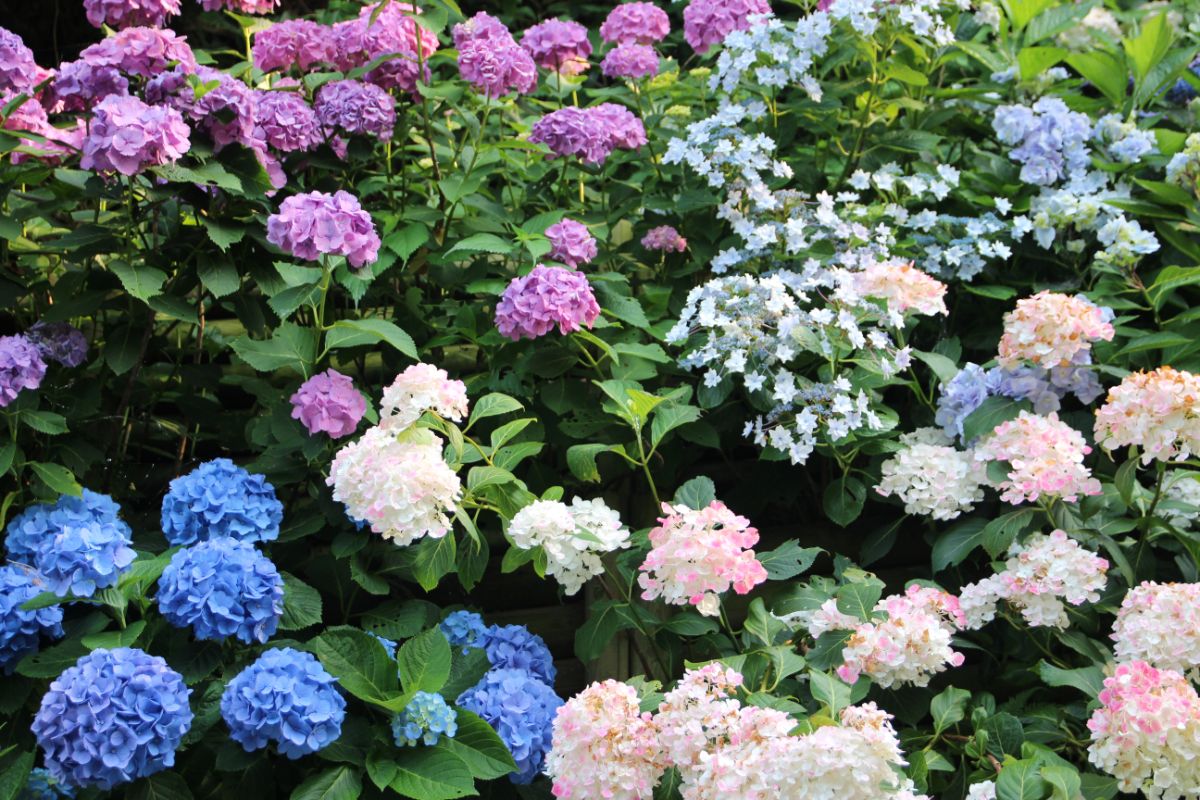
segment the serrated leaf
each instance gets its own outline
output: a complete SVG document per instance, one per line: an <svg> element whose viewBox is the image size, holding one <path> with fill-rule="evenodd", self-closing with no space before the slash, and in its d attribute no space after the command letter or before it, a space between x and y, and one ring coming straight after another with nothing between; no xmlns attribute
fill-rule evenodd
<svg viewBox="0 0 1200 800"><path fill-rule="evenodd" d="M604 444L582 444L569 447L566 454L568 468L575 477L582 481L597 483L601 478L596 459L599 454L610 451L612 446Z"/></svg>
<svg viewBox="0 0 1200 800"><path fill-rule="evenodd" d="M437 692L441 690L450 674L452 658L450 646L444 634L437 628L432 628L404 642L397 654L400 679L405 692L410 694L418 691Z"/></svg>
<svg viewBox="0 0 1200 800"><path fill-rule="evenodd" d="M163 271L141 263L131 264L122 260L114 260L109 262L108 267L118 278L127 292L132 296L143 301L147 301L152 297L160 293L162 288L168 277Z"/></svg>
<svg viewBox="0 0 1200 800"><path fill-rule="evenodd" d="M386 707L401 694L397 679L396 662L391 659L381 643L368 633L354 628L343 626L328 629L310 642L314 653L329 672L338 679L339 685L346 691L362 700Z"/></svg>
<svg viewBox="0 0 1200 800"><path fill-rule="evenodd" d="M375 318L354 320L338 320L327 335L327 346L331 349L339 347L359 346L376 342L386 342L403 354L418 361L418 353L415 343L409 335L394 323L389 321Z"/></svg>
<svg viewBox="0 0 1200 800"><path fill-rule="evenodd" d="M317 340L318 331L285 321L276 330L273 336L266 340L256 340L241 336L231 341L230 345L238 356L256 370L262 372L273 372L279 369L288 368L307 375L308 368L316 360Z"/></svg>
<svg viewBox="0 0 1200 800"><path fill-rule="evenodd" d="M484 252L502 255L510 253L514 247L513 243L491 233L478 233L467 237L459 241L444 254L449 256L455 253L471 253Z"/></svg>
<svg viewBox="0 0 1200 800"><path fill-rule="evenodd" d="M417 545L413 561L413 573L421 587L426 591L432 591L443 577L455 568L456 560L456 541L452 532L438 539L427 537Z"/></svg>
<svg viewBox="0 0 1200 800"><path fill-rule="evenodd" d="M451 800L476 794L470 769L459 756L447 749L439 748L404 748L397 751L395 757L396 775L389 787L401 795L422 800Z"/></svg>
<svg viewBox="0 0 1200 800"><path fill-rule="evenodd" d="M319 592L298 578L286 572L281 572L284 583L284 604L283 613L279 623L279 629L286 631L300 630L322 622L322 600Z"/></svg>
<svg viewBox="0 0 1200 800"><path fill-rule="evenodd" d="M362 792L362 783L358 771L352 767L343 765L311 775L298 786L290 795L290 800L356 800Z"/></svg>
<svg viewBox="0 0 1200 800"><path fill-rule="evenodd" d="M809 569L817 557L824 551L820 548L814 547L805 548L800 546L798 540L789 540L773 550L765 553L759 553L756 557L766 570L769 580L784 580L792 578L803 573Z"/></svg>
<svg viewBox="0 0 1200 800"><path fill-rule="evenodd" d="M218 258L202 258L198 261L197 272L202 283L215 298L225 297L238 291L241 285L241 278L233 262Z"/></svg>
<svg viewBox="0 0 1200 800"><path fill-rule="evenodd" d="M516 770L516 764L503 741L487 722L472 712L460 709L456 712L458 731L452 739L444 739L438 744L450 750L464 762L476 779L488 780L502 777Z"/></svg>
<svg viewBox="0 0 1200 800"><path fill-rule="evenodd" d="M675 504L682 504L692 509L697 510L703 509L716 500L715 484L710 478L703 476L698 476L687 481L678 488L672 501Z"/></svg>
<svg viewBox="0 0 1200 800"><path fill-rule="evenodd" d="M55 493L62 495L82 496L82 488L71 471L59 464L36 462L27 462L27 464L44 484Z"/></svg>
<svg viewBox="0 0 1200 800"><path fill-rule="evenodd" d="M632 626L632 620L620 611L619 606L624 605L611 600L601 600L591 607L587 621L575 633L575 654L584 663L594 660L602 653L615 634Z"/></svg>
<svg viewBox="0 0 1200 800"><path fill-rule="evenodd" d="M1096 698L1103 687L1104 675L1103 671L1100 667L1095 665L1074 669L1062 669L1043 660L1038 662L1036 669L1043 682L1050 686L1058 687L1069 686L1077 689L1090 697Z"/></svg>

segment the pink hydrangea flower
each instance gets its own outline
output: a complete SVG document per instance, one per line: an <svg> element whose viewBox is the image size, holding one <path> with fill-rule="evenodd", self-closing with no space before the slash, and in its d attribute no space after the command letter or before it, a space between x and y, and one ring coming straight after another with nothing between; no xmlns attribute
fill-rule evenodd
<svg viewBox="0 0 1200 800"><path fill-rule="evenodd" d="M360 81L348 79L326 83L319 89L314 107L320 121L327 131L341 130L347 133L373 136L383 141L392 137L395 120L395 101L382 87Z"/></svg>
<svg viewBox="0 0 1200 800"><path fill-rule="evenodd" d="M767 578L766 570L757 559L752 548L758 542L758 533L745 518L735 514L719 501L714 501L702 510L695 510L683 505L662 505L665 515L648 535L652 547L641 567L638 579L644 600L660 599L674 605L692 604L703 615L716 616L719 610L719 595L731 588L739 594L745 594Z"/></svg>
<svg viewBox="0 0 1200 800"><path fill-rule="evenodd" d="M910 262L873 262L863 270L853 275L855 289L862 296L886 301L889 311L901 315L911 311L922 315L948 314L944 299L947 287L942 282L918 269Z"/></svg>
<svg viewBox="0 0 1200 800"><path fill-rule="evenodd" d="M95 107L83 145L82 168L100 171L115 171L127 176L136 174L148 167L173 162L184 155L190 147L190 130L177 110L163 106L150 106L135 97L112 95L104 99Z"/></svg>
<svg viewBox="0 0 1200 800"><path fill-rule="evenodd" d="M587 70L592 49L586 27L577 22L549 19L528 28L522 37L521 44L539 67L567 75L577 75Z"/></svg>
<svg viewBox="0 0 1200 800"><path fill-rule="evenodd" d="M181 14L180 0L84 0L84 7L89 23L98 28L107 25L116 29L137 26L162 27L169 17Z"/></svg>
<svg viewBox="0 0 1200 800"><path fill-rule="evenodd" d="M339 190L333 194L314 192L291 196L283 201L278 212L269 217L267 223L267 240L296 257L308 260L317 260L323 255L342 255L354 269L375 261L381 244L370 214L362 209L357 198L347 192Z"/></svg>
<svg viewBox="0 0 1200 800"><path fill-rule="evenodd" d="M469 408L466 387L462 381L451 379L446 371L430 364L418 363L405 368L384 391L381 404L379 426L384 429L398 431L408 427L418 420L425 411L431 410L446 419L461 421L468 414Z"/></svg>
<svg viewBox="0 0 1200 800"><path fill-rule="evenodd" d="M648 45L663 40L670 33L670 21L666 12L650 2L631 2L618 5L611 10L600 28L600 35L603 40L611 43Z"/></svg>
<svg viewBox="0 0 1200 800"><path fill-rule="evenodd" d="M1117 661L1145 661L1158 668L1194 674L1200 664L1200 583L1161 583L1150 581L1141 583L1127 593L1118 611L1111 636Z"/></svg>
<svg viewBox="0 0 1200 800"><path fill-rule="evenodd" d="M20 36L0 26L0 91L9 90L23 92L38 82L39 69L35 62L33 53L24 43Z"/></svg>
<svg viewBox="0 0 1200 800"><path fill-rule="evenodd" d="M602 73L608 77L632 79L651 77L659 73L659 60L657 52L651 46L629 43L619 45L608 52L602 62Z"/></svg>
<svg viewBox="0 0 1200 800"><path fill-rule="evenodd" d="M378 4L363 6L356 22L360 29L359 40L355 41L349 31L342 34L342 44L347 50L338 56L342 69L360 66L382 56L393 56L365 74L363 80L388 89L395 88L416 96L418 82L430 82L431 73L427 65L430 58L441 46L436 34L418 25L411 15L421 12L417 6L402 2L390 2L377 12Z"/></svg>
<svg viewBox="0 0 1200 800"><path fill-rule="evenodd" d="M452 33L459 54L458 61L461 77L490 98L497 98L512 92L526 94L533 91L537 84L537 67L529 53L516 42L504 24L484 12L480 12L465 22L455 26Z"/></svg>
<svg viewBox="0 0 1200 800"><path fill-rule="evenodd" d="M291 19L276 23L254 34L252 59L255 66L264 72L285 71L295 67L304 73L317 64L335 62L330 36L326 27L310 20L300 19Z"/></svg>
<svg viewBox="0 0 1200 800"><path fill-rule="evenodd" d="M584 327L590 328L601 311L587 278L581 273L560 267L538 265L527 275L513 279L505 290L496 308L496 325L502 335L515 341L524 338L537 338L547 334L557 326L560 333L564 335Z"/></svg>
<svg viewBox="0 0 1200 800"><path fill-rule="evenodd" d="M1081 434L1059 419L1055 411L1044 417L1023 410L1017 418L998 425L974 450L977 460L1007 462L1009 466L1007 477L998 484L1002 499L1015 505L1024 502L1033 502L1043 495L1061 498L1073 503L1081 495L1095 495L1101 493L1101 486L1083 462L1085 455L1092 451Z"/></svg>
<svg viewBox="0 0 1200 800"><path fill-rule="evenodd" d="M289 399L293 407L291 416L302 423L311 435L326 433L332 438L340 438L353 433L366 411L366 400L355 387L351 378L331 368L313 376L304 382Z"/></svg>
<svg viewBox="0 0 1200 800"><path fill-rule="evenodd" d="M642 246L648 250L666 252L684 252L687 247L687 240L679 234L674 227L667 225L652 228L641 240Z"/></svg>
<svg viewBox="0 0 1200 800"><path fill-rule="evenodd" d="M193 73L197 66L194 55L185 38L170 30L142 27L127 28L84 49L79 59L92 67L113 67L125 74L151 78L177 64L184 72Z"/></svg>
<svg viewBox="0 0 1200 800"><path fill-rule="evenodd" d="M1200 451L1200 376L1165 366L1149 372L1136 372L1126 376L1119 385L1110 390L1103 406L1097 411L1094 432L1097 443L1107 451L1124 446L1137 446L1142 449L1141 460L1143 464L1156 460L1184 460Z"/></svg>
<svg viewBox="0 0 1200 800"><path fill-rule="evenodd" d="M546 229L545 234L551 245L549 257L572 268L590 262L597 256L598 250L596 241L585 224L565 218Z"/></svg>
<svg viewBox="0 0 1200 800"><path fill-rule="evenodd" d="M740 706L736 695L743 682L743 675L717 662L712 662L698 668L687 669L674 688L666 692L654 716L660 749L667 763L677 767L682 771L696 767L728 734L735 722Z"/></svg>
<svg viewBox="0 0 1200 800"><path fill-rule="evenodd" d="M199 0L204 10L209 11L227 10L246 15L266 15L272 13L278 4L279 0Z"/></svg>
<svg viewBox="0 0 1200 800"><path fill-rule="evenodd" d="M1081 295L1072 296L1044 291L1018 301L1015 308L1004 316L1004 332L998 347L999 362L1003 367L1012 368L1026 361L1048 369L1088 362L1079 360L1083 354L1089 354L1092 342L1099 340L1110 341L1115 331L1109 320L1112 313L1095 305Z"/></svg>
<svg viewBox="0 0 1200 800"><path fill-rule="evenodd" d="M244 83L223 72L204 66L197 66L195 76L202 88L200 99L196 100L196 92L186 74L178 67L149 81L145 90L145 98L153 103L164 103L172 106L197 123L196 127L209 133L218 151L225 146L233 143L252 144L254 129L254 99L252 90Z"/></svg>
<svg viewBox="0 0 1200 800"><path fill-rule="evenodd" d="M686 41L698 54L706 53L712 45L721 43L730 32L741 30L750 28L750 16L772 13L768 0L691 0L684 12L684 33Z"/></svg>
<svg viewBox="0 0 1200 800"><path fill-rule="evenodd" d="M314 109L298 93L289 91L259 91L255 93L254 113L256 138L279 151L286 153L309 150L319 145L323 140L322 126Z"/></svg>
<svg viewBox="0 0 1200 800"><path fill-rule="evenodd" d="M36 152L36 154L15 151L10 155L14 163L20 163L31 158L48 163L57 163L80 150L86 133L86 124L84 120L78 120L74 128L57 128L51 124L44 107L33 97L28 97L19 105L11 110L1 126L4 130L33 132L45 139L39 140L21 137L22 146ZM0 90L0 108L7 107L17 96L14 92Z"/></svg>
<svg viewBox="0 0 1200 800"><path fill-rule="evenodd" d="M641 120L624 107L609 102L585 109L569 106L545 115L534 124L529 138L529 142L546 144L552 152L551 158L558 156L577 156L587 163L602 164L614 149L635 149L646 143L646 134Z"/></svg>

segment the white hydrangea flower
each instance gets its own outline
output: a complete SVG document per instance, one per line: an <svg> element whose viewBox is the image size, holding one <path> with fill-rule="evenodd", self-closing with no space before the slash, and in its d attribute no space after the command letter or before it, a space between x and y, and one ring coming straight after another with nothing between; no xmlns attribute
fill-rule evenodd
<svg viewBox="0 0 1200 800"><path fill-rule="evenodd" d="M983 487L986 477L981 463L976 460L972 452L956 450L941 430L936 428L925 428L900 437L903 448L881 465L881 480L875 490L885 497L894 495L904 502L906 513L931 517L936 520L951 520L970 510L984 498Z"/></svg>
<svg viewBox="0 0 1200 800"><path fill-rule="evenodd" d="M607 506L601 499L586 500L576 497L570 507L558 501L538 500L520 509L509 523L508 534L515 546L521 549L542 548L547 558L546 574L556 578L568 596L576 594L587 580L604 572L601 555L629 546L629 531L622 523L617 512Z"/></svg>

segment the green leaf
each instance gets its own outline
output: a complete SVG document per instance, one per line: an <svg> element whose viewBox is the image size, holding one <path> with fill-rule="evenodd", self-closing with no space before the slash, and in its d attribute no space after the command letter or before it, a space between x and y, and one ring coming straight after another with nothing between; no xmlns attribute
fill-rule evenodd
<svg viewBox="0 0 1200 800"><path fill-rule="evenodd" d="M469 252L473 253L484 252L502 255L511 253L514 248L513 242L501 238L493 234L487 233L476 233L459 241L445 253L446 257L458 252Z"/></svg>
<svg viewBox="0 0 1200 800"><path fill-rule="evenodd" d="M852 687L848 685L836 677L824 672L811 669L808 674L812 693L814 698L828 709L830 716L836 717L841 710L851 705Z"/></svg>
<svg viewBox="0 0 1200 800"><path fill-rule="evenodd" d="M1047 685L1057 687L1069 686L1077 689L1092 698L1097 697L1103 686L1104 676L1103 670L1096 665L1074 669L1064 669L1054 666L1043 660L1038 662L1036 670L1041 678Z"/></svg>
<svg viewBox="0 0 1200 800"><path fill-rule="evenodd" d="M927 76L923 73L909 66L899 62L895 61L886 66L885 73L886 76L907 84L915 86L927 86L929 81Z"/></svg>
<svg viewBox="0 0 1200 800"><path fill-rule="evenodd" d="M16 673L31 678L55 678L68 668L75 665L79 658L87 654L90 650L78 640L69 640L64 642L28 655L17 664Z"/></svg>
<svg viewBox="0 0 1200 800"><path fill-rule="evenodd" d="M376 318L354 320L339 320L327 334L327 346L331 349L339 347L347 347L378 342L386 342L403 354L415 360L419 358L416 346L411 337L393 322Z"/></svg>
<svg viewBox="0 0 1200 800"><path fill-rule="evenodd" d="M983 531L982 545L994 559L999 556L1007 550L1020 532L1033 521L1035 514L1033 509L1025 508L1008 512L988 522Z"/></svg>
<svg viewBox="0 0 1200 800"><path fill-rule="evenodd" d="M33 410L25 410L20 413L20 420L29 427L39 432L51 435L58 435L68 431L66 420L62 415L53 412Z"/></svg>
<svg viewBox="0 0 1200 800"><path fill-rule="evenodd" d="M131 264L122 260L114 260L108 263L109 269L116 275L128 293L139 300L147 301L153 296L159 294L168 277L166 273L142 263Z"/></svg>
<svg viewBox="0 0 1200 800"><path fill-rule="evenodd" d="M1105 95L1112 105L1120 107L1126 98L1127 76L1124 62L1112 53L1102 50L1093 50L1089 52L1071 54L1066 59L1067 63Z"/></svg>
<svg viewBox="0 0 1200 800"><path fill-rule="evenodd" d="M443 577L455 568L456 560L456 541L452 532L440 538L425 538L417 545L413 560L413 573L418 582L425 591L432 591Z"/></svg>
<svg viewBox="0 0 1200 800"><path fill-rule="evenodd" d="M594 604L590 610L588 619L575 633L575 653L580 660L586 663L596 659L604 650L614 635L620 631L632 627L631 618L621 612L621 607L629 604L608 600L601 600Z"/></svg>
<svg viewBox="0 0 1200 800"><path fill-rule="evenodd" d="M16 800L24 787L35 762L35 757L33 753L22 753L13 761L7 765L0 777L0 800Z"/></svg>
<svg viewBox="0 0 1200 800"><path fill-rule="evenodd" d="M1138 459L1130 458L1119 467L1114 478L1114 482L1123 503L1127 506L1132 504L1133 493L1138 484L1136 478Z"/></svg>
<svg viewBox="0 0 1200 800"><path fill-rule="evenodd" d="M661 628L680 636L700 636L717 632L720 626L715 619L703 616L693 610L688 610L679 613L662 623Z"/></svg>
<svg viewBox="0 0 1200 800"><path fill-rule="evenodd" d="M390 785L392 790L402 795L419 800L451 800L476 794L471 771L463 759L446 748L404 748L396 751L394 761L396 774Z"/></svg>
<svg viewBox="0 0 1200 800"><path fill-rule="evenodd" d="M798 540L789 540L772 551L757 554L757 558L764 567L770 580L786 580L801 574L808 570L819 555L824 552L821 548L813 547L804 548L800 546Z"/></svg>
<svg viewBox="0 0 1200 800"><path fill-rule="evenodd" d="M858 478L847 475L827 485L823 495L823 508L827 517L838 526L845 528L861 515L865 503L867 488Z"/></svg>
<svg viewBox="0 0 1200 800"><path fill-rule="evenodd" d="M941 733L964 719L966 706L971 697L971 692L955 687L948 687L931 700L930 713L934 722L935 733Z"/></svg>
<svg viewBox="0 0 1200 800"><path fill-rule="evenodd" d="M682 504L694 510L700 510L706 507L716 500L715 484L710 478L703 476L698 476L687 481L678 488L672 501L675 504Z"/></svg>
<svg viewBox="0 0 1200 800"><path fill-rule="evenodd" d="M1033 44L1052 37L1074 26L1077 22L1085 17L1092 7L1092 3L1073 3L1066 5L1050 8L1035 17L1030 23L1025 32L1025 44Z"/></svg>
<svg viewBox="0 0 1200 800"><path fill-rule="evenodd" d="M689 405L672 405L661 406L655 411L651 425L651 450L656 449L663 439L671 430L698 420L702 413L699 408Z"/></svg>
<svg viewBox="0 0 1200 800"><path fill-rule="evenodd" d="M807 652L807 658L810 666L820 670L830 669L844 663L843 653L852 632L847 630L831 630L823 633L817 638L812 649Z"/></svg>
<svg viewBox="0 0 1200 800"><path fill-rule="evenodd" d="M1200 283L1200 266L1189 267L1169 266L1161 270L1148 290L1149 295L1156 308L1161 309L1174 290L1187 286Z"/></svg>
<svg viewBox="0 0 1200 800"><path fill-rule="evenodd" d="M193 795L187 782L182 775L175 772L161 772L143 779L134 784L127 793L127 800L192 800Z"/></svg>
<svg viewBox="0 0 1200 800"><path fill-rule="evenodd" d="M220 298L237 292L241 285L241 278L234 264L229 260L218 258L202 258L198 260L197 273L202 283L215 298Z"/></svg>
<svg viewBox="0 0 1200 800"><path fill-rule="evenodd" d="M999 425L1018 416L1020 411L1028 408L1028 403L1019 403L1008 398L992 396L985 399L963 422L962 441L969 443L982 436L989 434Z"/></svg>
<svg viewBox="0 0 1200 800"><path fill-rule="evenodd" d="M357 770L352 767L343 765L314 774L301 783L290 795L290 800L355 800L361 795L362 789L361 778Z"/></svg>
<svg viewBox="0 0 1200 800"><path fill-rule="evenodd" d="M516 770L516 764L510 752L493 728L484 720L470 711L458 709L456 722L458 729L453 739L442 739L439 745L447 748L462 760L476 779L488 780L502 777Z"/></svg>
<svg viewBox="0 0 1200 800"><path fill-rule="evenodd" d="M405 692L410 694L418 691L437 692L441 690L450 674L452 658L450 646L444 634L437 628L431 628L405 642L400 648L397 655L400 679Z"/></svg>
<svg viewBox="0 0 1200 800"><path fill-rule="evenodd" d="M912 355L927 365L938 379L944 384L948 383L958 374L959 369L953 360L939 353L917 351L913 351Z"/></svg>
<svg viewBox="0 0 1200 800"><path fill-rule="evenodd" d="M238 356L257 371L272 372L285 367L307 375L310 366L316 361L318 331L285 321L276 330L273 336L266 340L255 340L243 335L231 341L230 345Z"/></svg>
<svg viewBox="0 0 1200 800"><path fill-rule="evenodd" d="M1122 42L1125 52L1132 64L1135 76L1140 83L1167 54L1174 38L1172 28L1165 13L1161 13L1148 19L1143 19L1137 36L1131 39L1126 39Z"/></svg>
<svg viewBox="0 0 1200 800"><path fill-rule="evenodd" d="M996 790L997 800L1042 800L1047 789L1040 773L1040 763L1036 760L1017 760L1008 755L996 780Z"/></svg>
<svg viewBox="0 0 1200 800"><path fill-rule="evenodd" d="M1054 5L1055 0L1009 0L1006 5L1014 30L1021 31L1042 11Z"/></svg>
<svg viewBox="0 0 1200 800"><path fill-rule="evenodd" d="M1018 53L1018 63L1022 80L1032 80L1063 60L1069 54L1065 49L1054 47L1025 47Z"/></svg>
<svg viewBox="0 0 1200 800"><path fill-rule="evenodd" d="M998 757L1019 753L1024 739L1024 730L1022 724L1018 718L1009 712L1000 712L988 718L981 728L988 733L987 745L989 752Z"/></svg>
<svg viewBox="0 0 1200 800"><path fill-rule="evenodd" d="M81 638L82 645L90 649L96 649L100 648L109 649L132 646L138 639L146 626L146 622L142 619L129 624L126 628L115 631L107 631L88 635Z"/></svg>
<svg viewBox="0 0 1200 800"><path fill-rule="evenodd" d="M412 223L390 234L383 239L383 245L396 254L402 261L406 261L422 246L427 243L430 237L429 229L425 225L418 223Z"/></svg>
<svg viewBox="0 0 1200 800"><path fill-rule="evenodd" d="M42 482L51 490L59 495L82 496L82 488L75 478L72 472L65 467L57 464L38 462L28 462L28 465Z"/></svg>
<svg viewBox="0 0 1200 800"><path fill-rule="evenodd" d="M1079 772L1073 767L1057 764L1049 764L1042 766L1040 773L1042 778L1051 785L1052 789L1050 800L1077 800L1081 795L1082 782Z"/></svg>
<svg viewBox="0 0 1200 800"><path fill-rule="evenodd" d="M328 629L310 642L315 654L328 671L337 678L340 686L349 693L365 701L386 707L401 694L397 679L396 662L391 659L378 639L363 631L351 627L341 626Z"/></svg>
<svg viewBox="0 0 1200 800"><path fill-rule="evenodd" d="M281 573L284 584L284 604L283 613L279 623L279 628L284 631L296 631L321 623L323 610L321 596L318 591L298 578L286 572Z"/></svg>
<svg viewBox="0 0 1200 800"><path fill-rule="evenodd" d="M1140 334L1127 343L1116 355L1122 356L1145 351L1163 349L1191 344L1195 341L1193 337L1186 336L1176 333L1164 331Z"/></svg>
<svg viewBox="0 0 1200 800"><path fill-rule="evenodd" d="M201 218L210 240L222 251L228 251L230 246L239 242L244 238L246 231L245 226L223 224L206 217Z"/></svg>
<svg viewBox="0 0 1200 800"><path fill-rule="evenodd" d="M867 581L848 583L838 588L836 595L836 604L839 611L864 621L869 621L872 617L874 608L882 596L884 584L876 578Z"/></svg>
<svg viewBox="0 0 1200 800"><path fill-rule="evenodd" d="M941 535L934 544L932 554L932 566L935 573L960 563L975 549L983 544L985 530L988 520L980 518L968 518Z"/></svg>
<svg viewBox="0 0 1200 800"><path fill-rule="evenodd" d="M521 402L505 394L499 393L490 393L480 398L473 403L466 429L470 429L475 423L482 419L514 412L525 408Z"/></svg>
<svg viewBox="0 0 1200 800"><path fill-rule="evenodd" d="M598 483L601 478L596 459L599 454L613 450L613 446L604 444L580 444L569 447L566 454L568 467L571 473L581 481Z"/></svg>
<svg viewBox="0 0 1200 800"><path fill-rule="evenodd" d="M6 474L11 467L16 455L17 447L15 442L8 442L0 447L0 475Z"/></svg>

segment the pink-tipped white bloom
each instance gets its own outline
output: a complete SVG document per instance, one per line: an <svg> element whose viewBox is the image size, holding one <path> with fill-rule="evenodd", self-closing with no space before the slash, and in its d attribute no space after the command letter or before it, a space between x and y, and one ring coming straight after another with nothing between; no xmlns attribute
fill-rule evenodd
<svg viewBox="0 0 1200 800"><path fill-rule="evenodd" d="M1060 420L1055 412L1043 416L1022 411L1018 417L1001 424L974 449L977 460L1007 462L1009 466L1007 477L997 485L1002 499L1015 505L1025 502L1032 502L1045 495L1073 502L1080 496L1101 494L1101 486L1083 462L1085 455L1091 452L1082 434Z"/></svg>
<svg viewBox="0 0 1200 800"><path fill-rule="evenodd" d="M1141 461L1145 464L1153 460L1183 460L1200 451L1200 376L1164 366L1150 372L1136 372L1125 377L1120 384L1109 391L1106 401L1096 414L1095 437L1098 444L1107 450L1133 445L1142 449Z"/></svg>
<svg viewBox="0 0 1200 800"><path fill-rule="evenodd" d="M881 465L881 480L875 490L882 496L896 496L905 503L905 513L929 516L936 520L950 520L970 511L983 497L984 470L972 451L960 451L951 446L951 440L937 428L926 428L901 436L903 448Z"/></svg>
<svg viewBox="0 0 1200 800"><path fill-rule="evenodd" d="M1014 310L1005 315L1003 335L999 343L998 353L1001 366L1011 368L1027 361L1048 369L1082 363L1076 359L1080 353L1089 353L1092 342L1100 340L1108 341L1113 338L1114 329L1108 318L1108 313L1082 296L1072 296L1044 291L1018 301Z"/></svg>
<svg viewBox="0 0 1200 800"><path fill-rule="evenodd" d="M741 674L714 661L696 669L688 669L672 690L666 693L654 717L655 724L658 730L658 742L666 762L684 771L700 764L705 754L711 752L717 744L725 738L741 705L735 694L744 681Z"/></svg>
<svg viewBox="0 0 1200 800"><path fill-rule="evenodd" d="M902 315L911 312L924 315L948 314L944 299L947 288L945 284L917 268L910 262L874 262L862 271L854 274L854 284L857 291L862 296L886 301L889 311Z"/></svg>
<svg viewBox="0 0 1200 800"><path fill-rule="evenodd" d="M446 371L429 364L418 363L408 367L384 390L381 402L379 426L385 430L398 431L410 426L427 411L433 411L441 417L459 422L469 413L469 403L465 385L462 381L450 379Z"/></svg>
<svg viewBox="0 0 1200 800"><path fill-rule="evenodd" d="M1114 641L1114 653L1118 661L1145 661L1158 668L1188 673L1200 666L1200 583L1159 583L1151 581L1142 583L1127 593L1117 614L1111 637Z"/></svg>
<svg viewBox="0 0 1200 800"><path fill-rule="evenodd" d="M604 573L603 554L629 546L630 531L622 524L618 513L606 505L602 499L585 500L576 497L570 506L557 501L538 500L520 509L511 520L507 532L516 547L527 550L540 546L547 558L546 574L555 577L568 595L575 595L587 580Z"/></svg>

